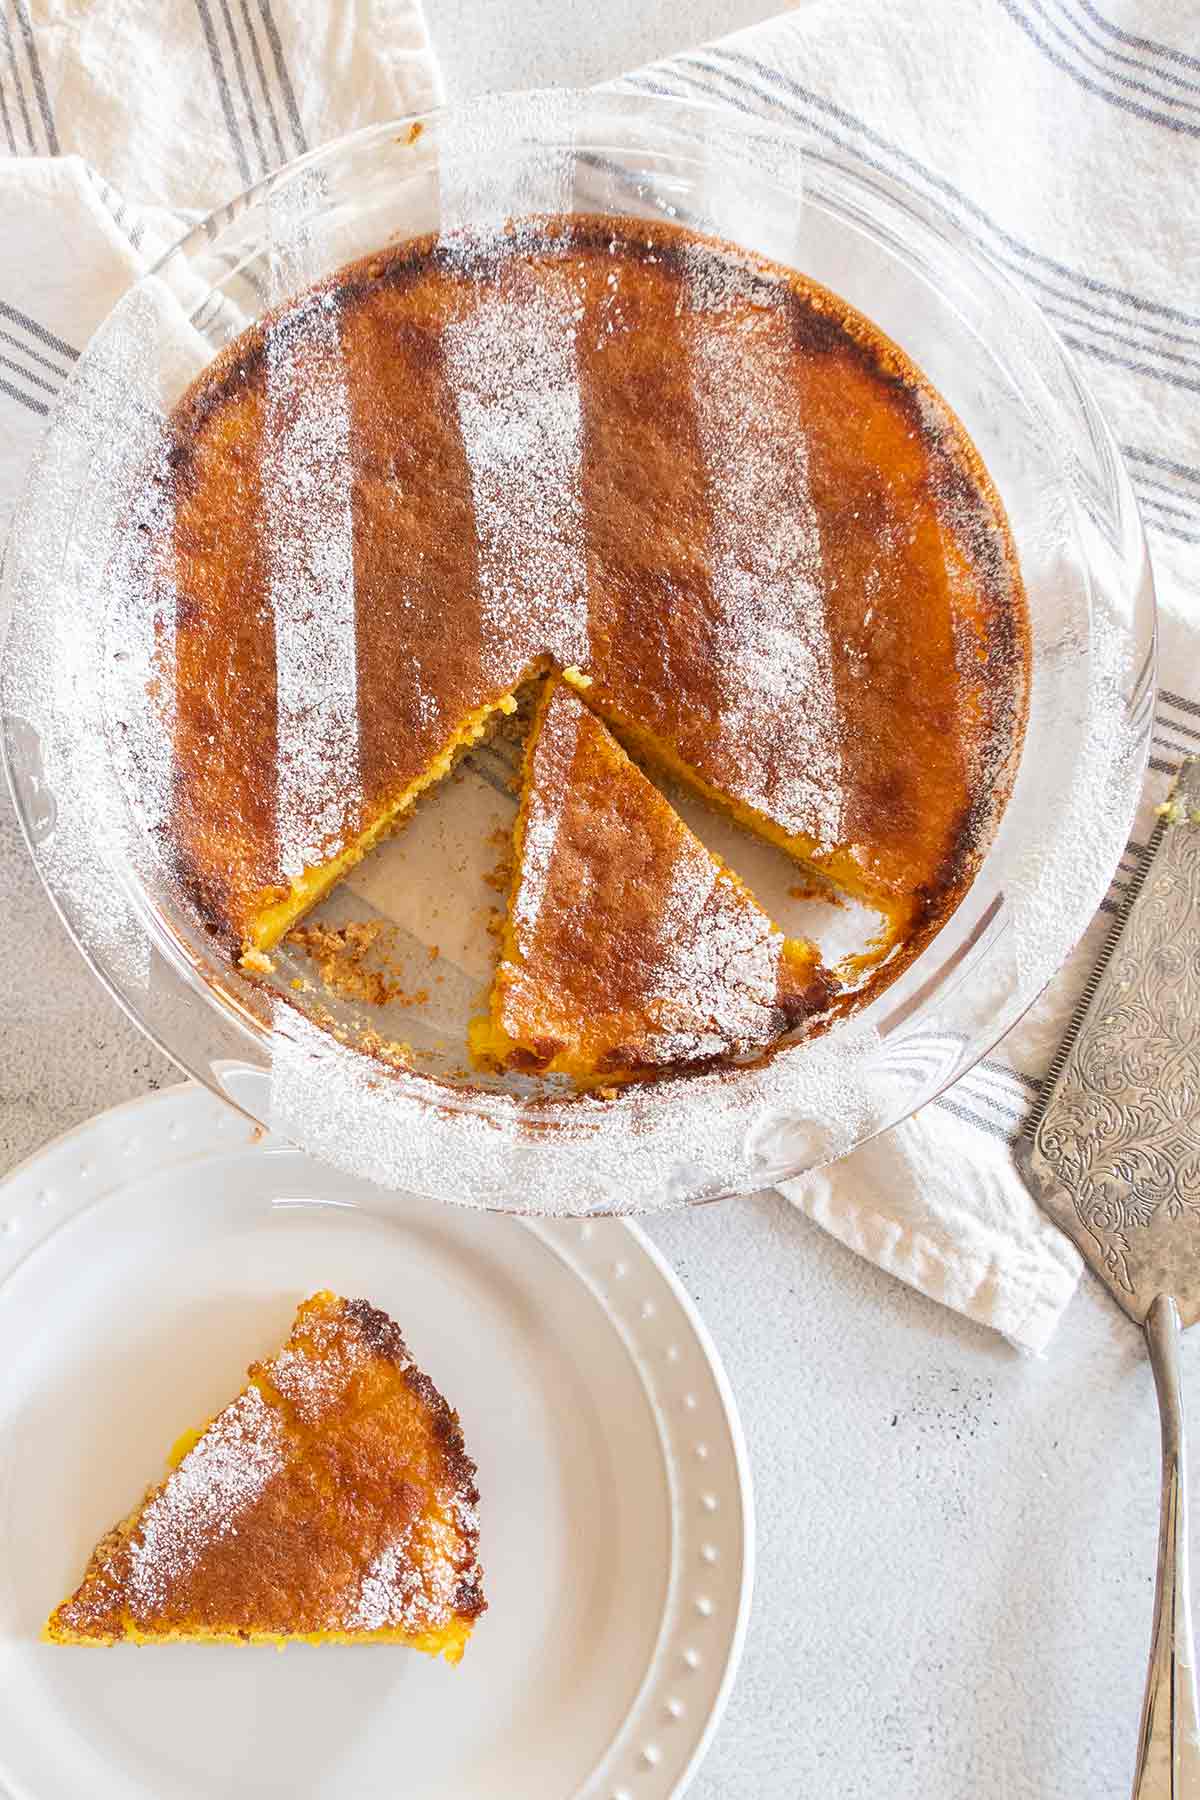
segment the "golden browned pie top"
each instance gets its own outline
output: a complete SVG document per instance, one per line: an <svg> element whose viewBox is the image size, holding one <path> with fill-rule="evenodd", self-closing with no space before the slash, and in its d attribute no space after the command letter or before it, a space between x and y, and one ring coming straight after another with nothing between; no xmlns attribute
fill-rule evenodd
<svg viewBox="0 0 1200 1800"><path fill-rule="evenodd" d="M45 1632L52 1641L110 1643L124 1639L392 1638L458 1662L474 1620L485 1609L478 1558L475 1469L464 1447L457 1417L411 1359L396 1324L367 1302L321 1293L301 1304L288 1342L276 1356L251 1368L249 1386L207 1426L164 1482L97 1546L79 1589L52 1614Z"/></svg>
<svg viewBox="0 0 1200 1800"><path fill-rule="evenodd" d="M702 844L601 723L568 688L554 682L535 720L526 753L525 785L516 834L516 864L501 963L494 982L491 1019L473 1030L475 1050L511 1067L569 1073L580 1079L680 1066L761 1050L826 1003L830 993L813 947L784 938L732 872Z"/></svg>
<svg viewBox="0 0 1200 1800"><path fill-rule="evenodd" d="M960 897L1005 795L1023 725L1027 656L1024 602L1002 507L961 427L911 363L862 316L803 277L679 228L605 216L518 221L503 233L410 241L345 270L242 335L195 384L175 413L162 481L172 525L151 558L172 583L174 794L168 848L207 921L232 947L269 943L286 921L265 916L305 876L360 843L532 670L577 667L590 677L585 700L636 749L679 771L741 818L884 909L901 939L932 929Z"/></svg>

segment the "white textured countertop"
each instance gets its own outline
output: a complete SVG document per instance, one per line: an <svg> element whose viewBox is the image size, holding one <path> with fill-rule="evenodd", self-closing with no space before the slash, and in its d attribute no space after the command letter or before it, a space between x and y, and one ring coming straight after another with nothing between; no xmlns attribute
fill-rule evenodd
<svg viewBox="0 0 1200 1800"><path fill-rule="evenodd" d="M1090 1284L1079 1294L1049 1359L1035 1364L857 1260L774 1197L764 1197L654 1224L651 1233L674 1262L714 1332L740 1404L756 1481L759 1576L744 1663L723 1727L692 1790L696 1800L821 1800L1106 1799L1128 1795L1149 1625L1157 1522L1157 1428L1151 1378L1138 1336ZM0 1064L0 1171L96 1110L177 1078L92 980L54 917L21 847L6 795L0 798L0 934L21 949L5 956ZM778 10L757 0L673 0L650 9L626 1L512 0L502 11L480 0L429 0L433 30L452 96L492 87L591 82ZM1200 1337L1185 1346L1185 1378L1195 1384Z"/></svg>

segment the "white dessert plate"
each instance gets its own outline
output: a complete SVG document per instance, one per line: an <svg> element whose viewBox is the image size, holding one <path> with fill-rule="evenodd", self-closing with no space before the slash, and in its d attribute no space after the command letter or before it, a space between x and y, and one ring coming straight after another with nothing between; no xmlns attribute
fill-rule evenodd
<svg viewBox="0 0 1200 1800"><path fill-rule="evenodd" d="M640 1232L619 1221L530 1221L474 1213L379 1189L323 1168L281 1142L255 1141L243 1118L199 1088L179 1087L104 1114L45 1149L0 1186L0 1793L8 1800L225 1800L345 1796L360 1800L659 1800L682 1792L715 1727L737 1663L749 1607L754 1530L744 1448L729 1388L705 1329L675 1278ZM458 1410L479 1474L487 1611L458 1670L396 1647L120 1647L105 1651L49 1647L38 1640L45 1614L77 1584L94 1541L161 1475L168 1446L239 1391L247 1364L283 1341L297 1300L322 1287L370 1298L398 1320L414 1355Z"/></svg>

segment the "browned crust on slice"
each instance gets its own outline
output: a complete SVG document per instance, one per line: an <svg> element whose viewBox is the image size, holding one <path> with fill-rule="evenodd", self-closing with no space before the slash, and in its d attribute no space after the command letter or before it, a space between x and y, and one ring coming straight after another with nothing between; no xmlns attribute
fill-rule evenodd
<svg viewBox="0 0 1200 1800"><path fill-rule="evenodd" d="M474 1030L476 1051L510 1067L567 1073L579 1081L633 1077L755 1053L826 1008L835 986L812 944L784 938L739 879L699 841L661 794L569 687L552 680L533 723L526 752L522 803L515 834L515 872L489 1023Z"/></svg>
<svg viewBox="0 0 1200 1800"><path fill-rule="evenodd" d="M320 1293L300 1305L290 1338L278 1354L250 1368L250 1385L213 1420L162 1483L97 1545L80 1586L50 1617L44 1635L56 1643L187 1641L396 1641L458 1662L475 1619L485 1608L478 1554L476 1468L466 1449L458 1416L412 1360L396 1323L371 1303Z"/></svg>

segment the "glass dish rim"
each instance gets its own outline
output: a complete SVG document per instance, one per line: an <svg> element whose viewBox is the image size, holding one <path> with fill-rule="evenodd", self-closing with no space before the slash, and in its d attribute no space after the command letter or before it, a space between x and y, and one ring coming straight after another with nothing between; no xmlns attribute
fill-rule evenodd
<svg viewBox="0 0 1200 1800"><path fill-rule="evenodd" d="M807 166L814 166L921 224L992 286L1013 297L1026 317L1032 316L1079 396L1089 423L1114 453L1115 504L1141 531L1135 502L1109 427L1053 327L1010 277L935 204L909 194L891 178L873 169L862 170L809 135L706 100L604 89L548 90L557 101L619 114L618 124L638 115L657 121L714 119L731 140L773 147L786 146ZM136 285L159 276L171 263L209 247L218 233L295 175L342 159L474 107L506 107L541 97L534 91L482 97L479 101L445 105L403 118L369 125L304 153L252 185L194 225L160 256ZM258 1123L271 1123L221 1083L204 1057L181 1048L148 1019L113 974L97 958L51 882L20 795L7 733L1 734L6 775L24 840L52 903L85 960L133 1022L177 1064ZM964 1059L895 1113L855 1139L854 1147L897 1125L948 1088L983 1057L1035 1003L1054 974L1053 969L994 1023L974 1034ZM456 1094L417 1074L426 1102L445 1110L479 1111L478 1096L469 1090ZM685 1204L707 1203L804 1172L817 1163L801 1162L794 1168L717 1191L682 1196ZM1128 827L1141 789L1150 736L1148 720L1124 786ZM1140 621L1149 671L1153 672L1156 640L1152 580L1144 577L1141 585L1149 602L1149 616ZM1090 922L1091 911L1079 912L1070 941L1064 941L1054 967L1060 967ZM244 1034L249 1028L207 990L205 997L229 1028ZM38 464L36 457L14 517L14 531L35 486ZM198 969L191 969L192 987L207 989ZM46 436L54 431L62 400L53 409ZM6 590L7 554L0 568L0 581ZM11 620L0 614L6 637ZM498 1204L493 1210L512 1211L512 1204Z"/></svg>

